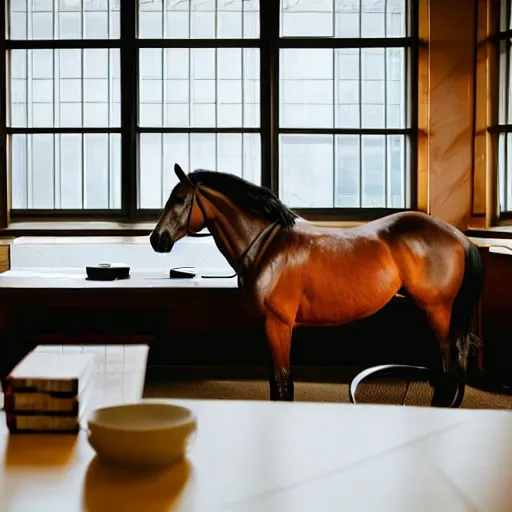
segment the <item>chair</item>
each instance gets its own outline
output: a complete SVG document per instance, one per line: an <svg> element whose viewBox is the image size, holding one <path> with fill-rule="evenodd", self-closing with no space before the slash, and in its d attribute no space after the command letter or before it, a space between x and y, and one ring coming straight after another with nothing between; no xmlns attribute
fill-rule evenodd
<svg viewBox="0 0 512 512"><path fill-rule="evenodd" d="M351 404L359 404L363 403L407 405L458 408L462 402L464 396L465 384L454 375L430 368L404 365L382 365L369 368L361 372L351 381L349 389L349 396ZM402 403L398 403L400 397Z"/></svg>

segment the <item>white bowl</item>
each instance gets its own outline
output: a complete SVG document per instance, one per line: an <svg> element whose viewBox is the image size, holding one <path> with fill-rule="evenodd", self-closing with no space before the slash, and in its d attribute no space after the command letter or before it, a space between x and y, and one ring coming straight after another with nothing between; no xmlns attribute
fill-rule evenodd
<svg viewBox="0 0 512 512"><path fill-rule="evenodd" d="M168 466L184 458L191 445L197 426L196 416L189 409L171 404L140 401L142 402L101 408L92 412L88 420L89 435L88 440L100 459L110 463L149 468Z"/></svg>

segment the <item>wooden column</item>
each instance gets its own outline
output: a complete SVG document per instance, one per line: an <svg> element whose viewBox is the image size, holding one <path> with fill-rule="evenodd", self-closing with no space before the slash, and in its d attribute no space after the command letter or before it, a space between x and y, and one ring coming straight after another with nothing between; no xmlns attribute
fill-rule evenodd
<svg viewBox="0 0 512 512"><path fill-rule="evenodd" d="M428 131L429 141L428 186L428 211L434 216L448 222L461 229L467 228L472 211L472 177L473 155L474 111L475 31L477 0L429 0L429 48L428 52L429 88L429 110Z"/></svg>

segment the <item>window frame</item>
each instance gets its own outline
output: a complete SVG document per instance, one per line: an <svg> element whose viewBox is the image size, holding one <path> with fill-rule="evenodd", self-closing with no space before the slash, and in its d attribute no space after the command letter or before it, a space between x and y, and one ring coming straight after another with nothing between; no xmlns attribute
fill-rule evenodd
<svg viewBox="0 0 512 512"><path fill-rule="evenodd" d="M512 133L512 117L509 121L510 99L506 91L510 89L511 80L512 36L512 28L510 28L510 22L512 14L512 2L509 0L499 0L498 11L498 25L495 40L495 49L497 57L497 78L495 82L495 96L497 100L495 107L495 118L497 122L491 126L489 131L492 133L495 143L496 163L493 171L496 173L497 187L495 200L496 204L496 211L498 219L508 221L512 220L512 209L502 209L501 204L502 191L504 186L504 197L506 206L509 186L508 183L512 178L507 171L509 155L508 150L509 145L506 140ZM500 170L501 162L499 149L501 136L505 137L504 148L504 184L500 180ZM503 46L504 50L505 70L503 70L501 64L502 60ZM500 119L502 109L504 111L505 123ZM504 98L501 93L503 86L505 89ZM506 101L502 105L502 99Z"/></svg>
<svg viewBox="0 0 512 512"><path fill-rule="evenodd" d="M417 179L418 147L418 124L419 0L405 0L406 12L406 37L396 38L280 37L280 1L260 1L260 37L255 39L138 39L138 0L120 0L120 39L93 39L11 40L7 38L9 0L0 11L0 69L6 69L6 80L0 88L0 136L6 157L0 160L0 200L5 199L0 219L3 226L7 227L10 220L23 221L99 221L113 221L133 223L155 220L161 209L138 209L139 133L259 133L261 138L261 185L279 192L279 135L288 133L342 135L400 134L405 136L406 160L406 208L292 208L301 216L312 221L369 221L398 211L416 210L418 206ZM320 48L330 49L347 48L404 48L406 85L406 129L307 129L279 128L279 54L281 49ZM258 48L260 52L260 128L188 128L142 127L138 126L139 52L140 48ZM120 49L121 128L7 128L8 102L8 85L10 78L8 52L14 49L66 49L113 48ZM24 210L8 209L10 199L9 136L18 133L121 133L121 210L64 209Z"/></svg>

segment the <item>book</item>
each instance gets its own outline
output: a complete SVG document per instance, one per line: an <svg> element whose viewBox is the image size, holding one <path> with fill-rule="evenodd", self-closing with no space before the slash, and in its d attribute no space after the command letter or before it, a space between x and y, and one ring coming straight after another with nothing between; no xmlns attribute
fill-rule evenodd
<svg viewBox="0 0 512 512"><path fill-rule="evenodd" d="M82 346L38 345L26 358L31 360L30 366L24 360L12 371L4 385L5 397L5 416L8 429L12 434L35 433L47 434L60 433L76 433L81 429L86 428L87 411L92 407L141 399L147 360L148 345L115 346L105 345L94 345ZM66 372L56 371L63 361L70 361L71 356L74 360L74 371L67 365ZM66 380L72 380L75 384L63 386L62 377ZM84 361L90 355L93 360L90 367ZM42 378L49 382L41 383Z"/></svg>
<svg viewBox="0 0 512 512"><path fill-rule="evenodd" d="M78 433L80 429L80 419L76 417L37 415L17 415L6 411L7 428L11 434L22 433Z"/></svg>
<svg viewBox="0 0 512 512"><path fill-rule="evenodd" d="M20 433L79 433L81 420L85 415L96 390L94 377L91 377L80 395L74 398L54 396L50 393L21 393L22 400L17 402L18 393L11 390L5 394L5 411L7 428L11 434ZM53 404L53 411L51 407L45 410L48 404Z"/></svg>
<svg viewBox="0 0 512 512"><path fill-rule="evenodd" d="M91 374L85 384L77 395L71 395L67 393L44 392L36 391L15 390L11 388L6 391L4 402L4 408L6 412L21 414L46 414L65 416L78 415L80 404L89 399L94 390L95 380L95 375Z"/></svg>
<svg viewBox="0 0 512 512"><path fill-rule="evenodd" d="M4 380L4 395L11 391L54 393L67 394L71 397L78 395L90 376L94 371L94 355L87 353L78 353L48 352L33 350L18 364Z"/></svg>
<svg viewBox="0 0 512 512"><path fill-rule="evenodd" d="M18 412L29 411L35 413L48 413L61 414L65 415L69 413L76 414L78 410L78 406L79 402L78 397L62 397L51 393L35 392L24 392L16 393L9 390L5 397L5 410L11 412Z"/></svg>

